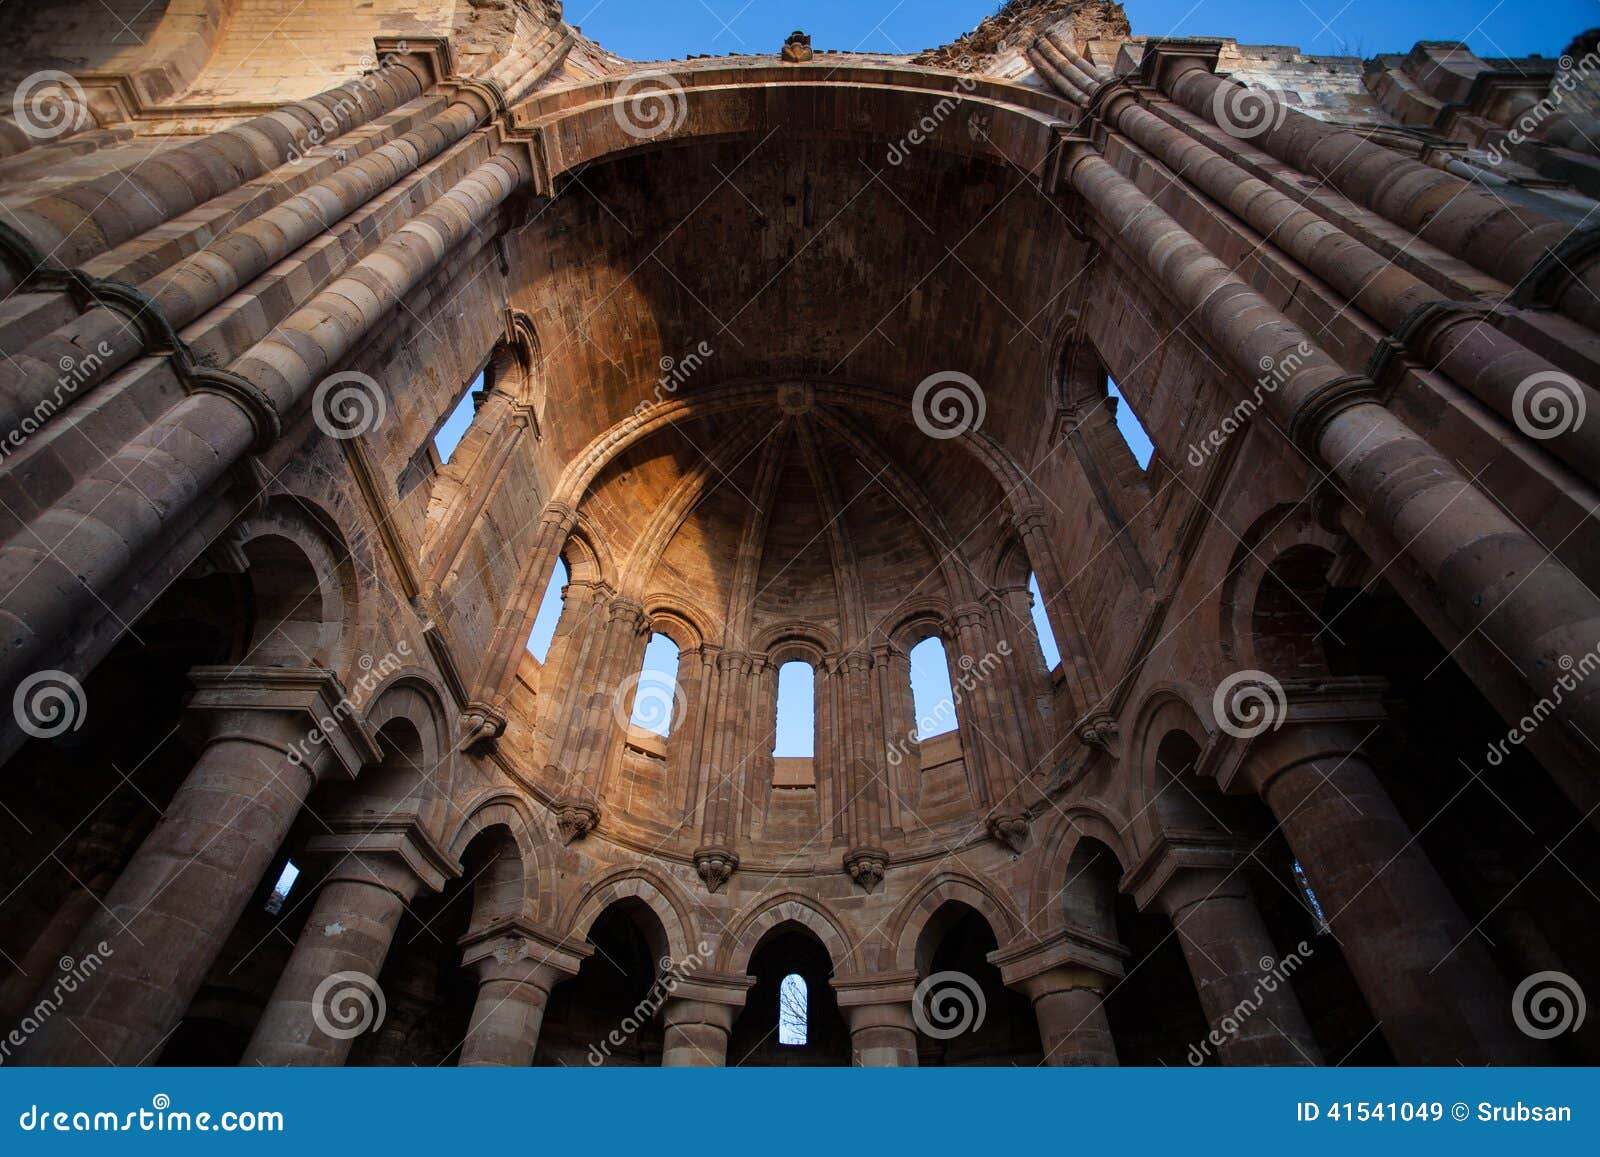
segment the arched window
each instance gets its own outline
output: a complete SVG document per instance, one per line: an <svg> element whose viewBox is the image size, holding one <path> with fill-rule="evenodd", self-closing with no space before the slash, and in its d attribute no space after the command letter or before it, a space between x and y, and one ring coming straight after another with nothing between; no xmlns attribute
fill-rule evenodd
<svg viewBox="0 0 1600 1157"><path fill-rule="evenodd" d="M797 973L790 973L783 978L779 987L778 1022L778 1041L780 1045L803 1046L808 1042L808 992L805 980Z"/></svg>
<svg viewBox="0 0 1600 1157"><path fill-rule="evenodd" d="M673 721L676 700L680 692L677 682L679 663L679 647L664 634L653 633L646 647L642 666L635 686L630 727L642 729L667 738Z"/></svg>
<svg viewBox="0 0 1600 1157"><path fill-rule="evenodd" d="M542 664L545 660L554 634L564 608L563 590L568 580L568 571L564 561L558 558L542 600L533 628L527 643L527 650Z"/></svg>
<svg viewBox="0 0 1600 1157"><path fill-rule="evenodd" d="M1035 574L1030 573L1028 581L1028 589L1032 599L1031 616L1047 670L1053 671L1059 666L1061 658L1053 633L1044 599Z"/></svg>
<svg viewBox="0 0 1600 1157"><path fill-rule="evenodd" d="M957 726L956 705L949 674L949 668L942 640L935 636L930 636L912 648L909 654L911 683L918 742L955 730Z"/></svg>
<svg viewBox="0 0 1600 1157"><path fill-rule="evenodd" d="M815 746L815 676L812 667L804 661L792 660L779 667L778 678L775 742L772 754L776 757L813 757Z"/></svg>
<svg viewBox="0 0 1600 1157"><path fill-rule="evenodd" d="M480 371L460 400L434 435L433 442L441 464L447 464L464 436L474 417L485 387L485 372Z"/></svg>
<svg viewBox="0 0 1600 1157"><path fill-rule="evenodd" d="M1107 391L1114 404L1115 425L1141 469L1146 469L1153 454L1153 443L1131 406L1114 381L1107 376Z"/></svg>

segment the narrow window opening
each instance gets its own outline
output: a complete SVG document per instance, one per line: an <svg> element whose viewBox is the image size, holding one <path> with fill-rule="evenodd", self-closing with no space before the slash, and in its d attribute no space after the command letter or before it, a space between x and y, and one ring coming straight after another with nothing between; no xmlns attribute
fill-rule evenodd
<svg viewBox="0 0 1600 1157"><path fill-rule="evenodd" d="M776 757L813 757L815 744L815 678L813 668L806 662L794 660L781 665L778 674L777 707L774 748L772 754Z"/></svg>
<svg viewBox="0 0 1600 1157"><path fill-rule="evenodd" d="M1042 593L1038 583L1036 574L1030 573L1028 581L1028 591L1032 597L1031 616L1047 670L1054 671L1060 664L1061 658L1053 633Z"/></svg>
<svg viewBox="0 0 1600 1157"><path fill-rule="evenodd" d="M643 662L635 688L630 727L649 731L664 738L669 735L679 691L677 680L679 665L679 649L671 639L661 633L653 633L647 645Z"/></svg>
<svg viewBox="0 0 1600 1157"><path fill-rule="evenodd" d="M935 636L930 636L912 648L909 654L913 705L916 718L917 740L921 741L956 730L958 724L954 694L950 679L948 662L942 640Z"/></svg>
<svg viewBox="0 0 1600 1157"><path fill-rule="evenodd" d="M808 1042L808 992L806 982L799 974L791 973L782 978L779 988L778 1040L780 1045L803 1046Z"/></svg>
<svg viewBox="0 0 1600 1157"><path fill-rule="evenodd" d="M447 465L471 424L482 396L485 379L484 373L480 371L469 388L433 437L433 442L441 463Z"/></svg>
<svg viewBox="0 0 1600 1157"><path fill-rule="evenodd" d="M1314 917L1318 934L1329 933L1330 927L1321 905L1300 862L1296 860L1293 864L1293 873L1306 902Z"/></svg>
<svg viewBox="0 0 1600 1157"><path fill-rule="evenodd" d="M1154 451L1153 443L1131 406L1114 381L1107 377L1108 394L1115 401L1115 425L1141 469L1147 468Z"/></svg>
<svg viewBox="0 0 1600 1157"><path fill-rule="evenodd" d="M265 905L265 910L270 914L276 915L280 913L300 873L300 869L292 860L286 860L282 870Z"/></svg>
<svg viewBox="0 0 1600 1157"><path fill-rule="evenodd" d="M564 561L558 558L549 583L543 596L533 628L527 643L527 650L542 664L546 659L551 642L564 608L564 589L568 580L568 571Z"/></svg>

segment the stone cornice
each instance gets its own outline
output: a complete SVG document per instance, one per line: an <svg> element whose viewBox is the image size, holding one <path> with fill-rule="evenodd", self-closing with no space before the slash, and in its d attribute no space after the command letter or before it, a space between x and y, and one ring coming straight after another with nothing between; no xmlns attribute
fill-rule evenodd
<svg viewBox="0 0 1600 1157"><path fill-rule="evenodd" d="M1010 986L1053 968L1071 966L1087 968L1112 980L1120 979L1124 973L1123 962L1129 951L1119 943L1078 927L1066 925L1038 938L1004 945L989 953L986 960L1000 968L1003 982Z"/></svg>
<svg viewBox="0 0 1600 1157"><path fill-rule="evenodd" d="M1249 841L1221 832L1194 830L1162 831L1139 860L1124 875L1119 885L1120 890L1132 896L1142 912L1158 902L1162 892L1180 876L1197 871L1231 873L1247 860L1253 844Z"/></svg>
<svg viewBox="0 0 1600 1157"><path fill-rule="evenodd" d="M437 892L450 880L461 877L463 866L413 817L380 817L370 820L359 813L333 821L336 831L316 835L307 842L307 855L389 861L414 875L427 890Z"/></svg>
<svg viewBox="0 0 1600 1157"><path fill-rule="evenodd" d="M245 712L281 713L304 721L305 729L304 745L309 752L324 746L352 778L364 767L379 762L383 756L357 705L352 703L335 673L324 668L310 668L201 666L191 670L188 677L197 689L188 706L189 712L222 714Z"/></svg>

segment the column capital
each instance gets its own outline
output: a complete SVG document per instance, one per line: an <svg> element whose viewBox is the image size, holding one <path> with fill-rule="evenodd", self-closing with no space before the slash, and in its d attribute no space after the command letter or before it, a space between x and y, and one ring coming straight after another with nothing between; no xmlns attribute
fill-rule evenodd
<svg viewBox="0 0 1600 1157"><path fill-rule="evenodd" d="M670 1023L704 1023L718 1025L727 1031L744 1006L750 989L756 982L755 977L702 970L681 974L672 984L664 1007L668 1010L666 1018Z"/></svg>
<svg viewBox="0 0 1600 1157"><path fill-rule="evenodd" d="M1120 890L1132 896L1141 912L1154 907L1171 914L1190 903L1210 895L1240 895L1249 893L1248 879L1242 870L1251 850L1250 842L1231 836L1207 831L1161 832L1141 859L1130 868L1119 883Z"/></svg>
<svg viewBox="0 0 1600 1157"><path fill-rule="evenodd" d="M339 879L371 884L388 889L409 903L422 888L436 892L463 873L461 865L413 817L365 815L335 822L336 830L311 837L304 854L309 858L330 863L323 882Z"/></svg>
<svg viewBox="0 0 1600 1157"><path fill-rule="evenodd" d="M316 780L338 768L353 778L363 766L379 762L383 756L362 716L361 706L353 702L335 673L323 667L307 668L203 666L191 669L188 677L197 690L187 707L189 719L198 721L208 739L233 737L282 750L292 764L304 769Z"/></svg>
<svg viewBox="0 0 1600 1157"><path fill-rule="evenodd" d="M837 974L829 981L841 1010L857 1007L899 1004L910 1007L920 977L915 970L863 974Z"/></svg>
<svg viewBox="0 0 1600 1157"><path fill-rule="evenodd" d="M1129 953L1121 943L1073 925L1065 925L1042 936L1001 946L987 955L988 961L1000 968L1003 982L1009 987L1016 987L1029 978L1054 968L1073 967L1097 974L1113 982L1124 975L1123 960Z"/></svg>
<svg viewBox="0 0 1600 1157"><path fill-rule="evenodd" d="M467 935L460 940L463 967L476 971L480 980L511 980L532 984L547 991L561 980L574 975L594 950L592 944L561 936L535 923L515 916L494 921L482 930Z"/></svg>
<svg viewBox="0 0 1600 1157"><path fill-rule="evenodd" d="M1229 759L1219 757L1216 769L1219 787L1226 791L1234 787L1240 775L1258 793L1285 770L1316 759L1339 759L1361 751L1365 742L1388 717L1380 699L1388 684L1382 679L1362 677L1285 680L1279 684L1274 703L1266 706L1267 717L1258 733L1244 735L1245 744ZM1226 732L1226 721L1219 720L1219 726Z"/></svg>

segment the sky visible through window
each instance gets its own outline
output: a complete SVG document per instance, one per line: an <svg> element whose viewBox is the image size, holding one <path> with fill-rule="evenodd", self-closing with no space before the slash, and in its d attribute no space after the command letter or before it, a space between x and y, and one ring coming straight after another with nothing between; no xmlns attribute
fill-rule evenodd
<svg viewBox="0 0 1600 1157"><path fill-rule="evenodd" d="M1244 44L1296 45L1308 54L1369 56L1407 51L1419 40L1464 40L1479 56L1558 55L1576 34L1595 23L1594 0L1541 0L1537 3L1508 3L1503 0L1358 0L1285 4L1278 0L1128 0L1124 3L1134 34L1146 36L1229 36ZM789 32L799 27L812 36L815 49L906 54L948 43L999 8L998 0L701 0L664 5L658 0L567 0L565 18L612 51L637 60L675 59L694 54L775 53Z"/></svg>
<svg viewBox="0 0 1600 1157"><path fill-rule="evenodd" d="M448 463L470 425L476 410L475 395L482 389L484 379L481 371L433 438L441 463Z"/></svg>
<svg viewBox="0 0 1600 1157"><path fill-rule="evenodd" d="M810 757L814 755L815 735L815 685L814 672L808 663L792 660L779 668L774 755L780 757Z"/></svg>
<svg viewBox="0 0 1600 1157"><path fill-rule="evenodd" d="M1153 443L1134 412L1131 405L1120 391L1115 382L1107 378L1108 393L1117 400L1116 426L1142 469L1147 468L1153 453Z"/></svg>
<svg viewBox="0 0 1600 1157"><path fill-rule="evenodd" d="M1045 661L1047 669L1053 671L1060 664L1060 654L1050 626L1043 597L1035 574L1029 574L1028 589L1033 598L1031 613L1035 629Z"/></svg>
<svg viewBox="0 0 1600 1157"><path fill-rule="evenodd" d="M947 659L941 640L931 636L910 649L911 680L918 741L956 730L958 723Z"/></svg>
<svg viewBox="0 0 1600 1157"><path fill-rule="evenodd" d="M635 692L631 724L664 737L668 736L673 720L671 716L678 697L675 692L679 665L679 649L669 637L658 633L651 636L646 647L639 680Z"/></svg>
<svg viewBox="0 0 1600 1157"><path fill-rule="evenodd" d="M549 584L542 599L532 632L526 647L540 663L544 662L563 607L562 590L568 580L568 572L564 562L558 558Z"/></svg>

